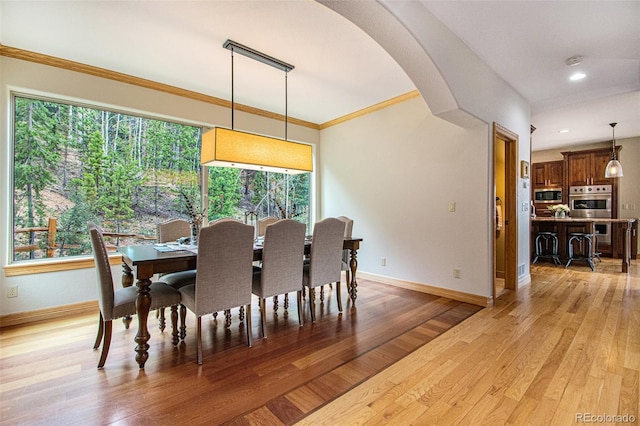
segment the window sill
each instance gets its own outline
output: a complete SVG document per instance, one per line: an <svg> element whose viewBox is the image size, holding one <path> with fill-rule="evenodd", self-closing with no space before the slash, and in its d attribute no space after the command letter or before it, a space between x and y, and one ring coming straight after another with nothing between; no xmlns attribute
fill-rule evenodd
<svg viewBox="0 0 640 426"><path fill-rule="evenodd" d="M39 261L32 261L12 264L4 266L4 272L6 277L27 275L65 271L72 270L95 268L94 258L90 257L80 257L82 258L64 259L50 259ZM111 254L109 257L111 265L119 265L123 262L120 254Z"/></svg>

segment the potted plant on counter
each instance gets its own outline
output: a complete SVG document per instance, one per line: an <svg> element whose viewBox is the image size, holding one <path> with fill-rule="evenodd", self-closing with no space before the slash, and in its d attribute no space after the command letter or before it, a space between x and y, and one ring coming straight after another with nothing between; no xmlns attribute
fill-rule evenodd
<svg viewBox="0 0 640 426"><path fill-rule="evenodd" d="M547 207L548 209L553 211L556 218L565 218L567 214L568 214L570 210L568 205L564 204L555 204L557 205L552 205Z"/></svg>

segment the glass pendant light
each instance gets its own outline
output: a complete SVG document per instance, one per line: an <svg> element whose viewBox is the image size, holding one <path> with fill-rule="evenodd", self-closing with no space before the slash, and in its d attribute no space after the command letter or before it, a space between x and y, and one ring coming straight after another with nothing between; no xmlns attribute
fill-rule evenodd
<svg viewBox="0 0 640 426"><path fill-rule="evenodd" d="M617 123L611 123L609 124L612 128L613 135L612 138L612 158L609 162L606 167L605 176L607 178L614 178L623 177L623 170L621 165L616 156L615 137L615 127Z"/></svg>

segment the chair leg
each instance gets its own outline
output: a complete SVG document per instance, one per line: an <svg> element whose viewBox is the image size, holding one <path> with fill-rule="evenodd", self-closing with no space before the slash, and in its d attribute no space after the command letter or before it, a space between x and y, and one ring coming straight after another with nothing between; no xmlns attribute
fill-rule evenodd
<svg viewBox="0 0 640 426"><path fill-rule="evenodd" d="M297 293L297 299L298 305L297 307L298 311L299 323L300 327L302 327L304 322L303 318L302 303L302 290L298 290Z"/></svg>
<svg viewBox="0 0 640 426"><path fill-rule="evenodd" d="M285 293L284 298L284 303L283 303L285 311L286 310L288 310L289 306L289 294L287 293Z"/></svg>
<svg viewBox="0 0 640 426"><path fill-rule="evenodd" d="M185 306L181 304L180 307L180 324L181 322L180 329L180 338L183 342L186 337L186 308Z"/></svg>
<svg viewBox="0 0 640 426"><path fill-rule="evenodd" d="M179 342L178 319L178 305L174 305L170 307L171 311L172 333L172 341L173 345L177 345Z"/></svg>
<svg viewBox="0 0 640 426"><path fill-rule="evenodd" d="M315 312L315 290L313 287L309 287L309 292L310 304L309 302L311 313L311 317L312 323L316 323Z"/></svg>
<svg viewBox="0 0 640 426"><path fill-rule="evenodd" d="M245 317L245 327L246 329L248 346L252 348L252 330L251 309L251 305L247 303L246 307L246 311L247 315Z"/></svg>
<svg viewBox="0 0 640 426"><path fill-rule="evenodd" d="M103 317L101 312L100 311L99 320L99 325L96 340L94 344L93 349L98 349L102 340L104 329L103 325L104 323Z"/></svg>
<svg viewBox="0 0 640 426"><path fill-rule="evenodd" d="M203 361L202 349L201 328L202 323L201 318L202 317L198 316L197 321L197 331L196 329L197 336L197 364L202 365Z"/></svg>
<svg viewBox="0 0 640 426"><path fill-rule="evenodd" d="M265 300L264 298L260 298L260 304L261 324L261 333L263 338L267 338L266 333L265 327L266 319L266 306Z"/></svg>
<svg viewBox="0 0 640 426"><path fill-rule="evenodd" d="M274 312L277 312L278 310L278 296L276 295L277 296L273 296L273 308Z"/></svg>
<svg viewBox="0 0 640 426"><path fill-rule="evenodd" d="M323 302L324 302L324 285L320 286L320 301Z"/></svg>
<svg viewBox="0 0 640 426"><path fill-rule="evenodd" d="M112 334L112 321L104 321L104 327L103 346L101 356L98 365L98 369L103 368L109 351L111 338Z"/></svg>
<svg viewBox="0 0 640 426"><path fill-rule="evenodd" d="M231 315L231 311L232 310L228 309L224 311L225 319L225 327L228 328L230 327L232 319Z"/></svg>
<svg viewBox="0 0 640 426"><path fill-rule="evenodd" d="M159 316L159 329L162 331L164 331L166 327L165 311L164 308L160 308L159 310L158 308Z"/></svg>
<svg viewBox="0 0 640 426"><path fill-rule="evenodd" d="M339 281L337 282L336 283L336 295L338 307L339 311L342 312L343 308L342 309L341 290L341 282Z"/></svg>

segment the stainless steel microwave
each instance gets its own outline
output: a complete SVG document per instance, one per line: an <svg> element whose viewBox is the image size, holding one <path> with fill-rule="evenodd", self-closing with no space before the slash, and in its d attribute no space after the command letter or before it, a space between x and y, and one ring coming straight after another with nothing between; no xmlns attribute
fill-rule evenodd
<svg viewBox="0 0 640 426"><path fill-rule="evenodd" d="M558 188L550 188L552 189L546 188L548 189L534 189L534 203L562 203L562 189Z"/></svg>

